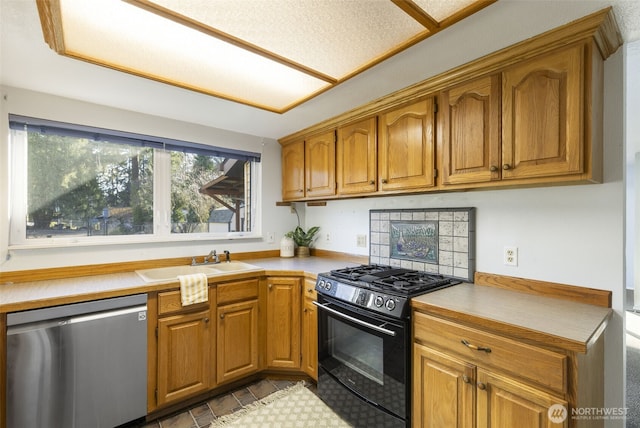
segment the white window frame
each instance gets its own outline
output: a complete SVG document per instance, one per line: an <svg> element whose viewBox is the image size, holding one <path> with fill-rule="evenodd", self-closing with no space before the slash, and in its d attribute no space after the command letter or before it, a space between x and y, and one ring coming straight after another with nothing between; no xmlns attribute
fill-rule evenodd
<svg viewBox="0 0 640 428"><path fill-rule="evenodd" d="M253 220L253 230L244 232L178 233L171 233L171 177L170 150L154 148L154 196L154 222L152 234L138 235L83 236L69 237L34 238L28 239L26 234L27 226L27 131L10 129L9 147L12 170L9 186L9 242L8 249L24 249L113 245L164 242L239 240L262 238L261 213L262 198L261 194L262 162L252 161L251 203Z"/></svg>

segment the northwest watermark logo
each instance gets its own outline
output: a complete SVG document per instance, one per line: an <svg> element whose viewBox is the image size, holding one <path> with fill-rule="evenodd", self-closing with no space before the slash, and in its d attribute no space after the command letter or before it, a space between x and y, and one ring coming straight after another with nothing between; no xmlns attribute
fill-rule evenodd
<svg viewBox="0 0 640 428"><path fill-rule="evenodd" d="M549 420L553 423L560 423L564 422L567 418L568 412L565 406L561 404L555 404L550 406L548 410L548 416Z"/></svg>
<svg viewBox="0 0 640 428"><path fill-rule="evenodd" d="M554 404L548 408L548 417L551 422L555 424L563 423L569 416L574 420L606 420L625 419L629 408L623 408L605 407L601 408L593 407L582 407L572 408L570 413L565 405L561 404Z"/></svg>

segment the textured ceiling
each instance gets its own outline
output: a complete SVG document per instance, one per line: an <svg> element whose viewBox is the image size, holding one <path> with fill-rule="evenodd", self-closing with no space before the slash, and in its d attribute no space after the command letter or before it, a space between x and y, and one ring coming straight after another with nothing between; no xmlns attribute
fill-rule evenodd
<svg viewBox="0 0 640 428"><path fill-rule="evenodd" d="M106 114L96 122L86 121L101 126L127 111L143 114L134 116L140 121L140 129L128 129L134 132L144 132L145 114L165 118L166 128L163 132L179 138L181 121L203 126L203 135L212 128L228 131L229 142L238 133L276 139L295 132L485 55L605 8L612 6L625 44L640 40L640 3L636 0L581 0L500 0L485 9L381 62L375 66L283 114L276 113L150 80L56 54L44 41L35 0L0 0L0 85L4 86L0 100L3 111L65 121L75 114L73 108L63 103L66 98L101 106ZM627 48L640 50L640 41ZM39 94L49 94L59 98L46 98Z"/></svg>

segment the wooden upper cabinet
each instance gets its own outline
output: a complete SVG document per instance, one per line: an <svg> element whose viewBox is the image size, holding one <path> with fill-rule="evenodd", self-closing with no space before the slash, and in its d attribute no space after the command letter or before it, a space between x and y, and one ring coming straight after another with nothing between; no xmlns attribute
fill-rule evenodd
<svg viewBox="0 0 640 428"><path fill-rule="evenodd" d="M585 85L584 77L592 75L584 72L586 44L580 43L514 66L505 70L502 74L502 115L503 119L502 138L503 150L502 179L513 179L584 173L585 139L584 125Z"/></svg>
<svg viewBox="0 0 640 428"><path fill-rule="evenodd" d="M305 148L304 139L284 146L283 145L281 154L282 160L282 195L284 200L299 199L304 197L305 181L304 183L305 175L304 166Z"/></svg>
<svg viewBox="0 0 640 428"><path fill-rule="evenodd" d="M338 195L349 195L375 192L377 188L376 184L377 172L377 127L376 117L373 117L340 127L337 131L337 156L336 161L337 191Z"/></svg>
<svg viewBox="0 0 640 428"><path fill-rule="evenodd" d="M485 182L501 179L500 118L500 75L492 75L468 82L442 92L439 123L440 127L440 145L442 152L442 183L446 185Z"/></svg>
<svg viewBox="0 0 640 428"><path fill-rule="evenodd" d="M306 184L305 197L310 198L335 195L336 190L335 171L335 152L336 140L335 133L333 130L328 132L310 137L305 142L305 182Z"/></svg>
<svg viewBox="0 0 640 428"><path fill-rule="evenodd" d="M425 99L384 113L379 116L378 149L379 177L379 191L416 191L423 190L435 186L434 139L434 97Z"/></svg>

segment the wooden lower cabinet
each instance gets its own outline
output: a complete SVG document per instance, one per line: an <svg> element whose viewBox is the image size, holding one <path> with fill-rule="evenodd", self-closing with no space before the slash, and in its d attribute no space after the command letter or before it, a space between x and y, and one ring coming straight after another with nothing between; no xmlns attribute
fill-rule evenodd
<svg viewBox="0 0 640 428"><path fill-rule="evenodd" d="M568 427L569 419L567 402L561 398L528 386L506 376L501 376L479 368L476 386L477 390L477 428L509 428L515 426L523 428L543 428ZM563 406L558 421L554 419L554 409L558 406ZM567 417L562 420L562 414Z"/></svg>
<svg viewBox="0 0 640 428"><path fill-rule="evenodd" d="M588 420L574 419L571 415L572 409L602 407L604 403L603 386L603 335L584 354L550 346L545 343L535 345L502 335L490 333L483 328L465 324L418 311L413 312L413 368L412 415L414 427L511 428L603 427L602 419Z"/></svg>
<svg viewBox="0 0 640 428"><path fill-rule="evenodd" d="M267 367L274 368L299 369L301 364L300 339L300 299L301 293L300 278L292 277L271 277L266 279L267 290L266 294L267 298L266 349Z"/></svg>
<svg viewBox="0 0 640 428"><path fill-rule="evenodd" d="M567 402L561 398L530 386L504 375L499 375L478 367L473 364L422 345L414 344L413 425L417 427L502 428L547 428L568 426L568 418L556 424L548 417L549 409L555 405L560 405L567 409Z"/></svg>
<svg viewBox="0 0 640 428"><path fill-rule="evenodd" d="M210 315L209 308L203 311L158 319L158 360L157 397L158 406L185 398L196 393L206 391L210 386L210 342L211 336Z"/></svg>
<svg viewBox="0 0 640 428"><path fill-rule="evenodd" d="M306 279L304 284L302 308L302 329L301 333L302 339L302 370L309 376L317 381L318 373L318 346L317 311L316 307L312 302L316 300L315 281Z"/></svg>
<svg viewBox="0 0 640 428"><path fill-rule="evenodd" d="M217 383L224 383L259 371L258 304L258 300L254 299L217 307Z"/></svg>
<svg viewBox="0 0 640 428"><path fill-rule="evenodd" d="M414 344L413 355L413 426L428 428L450 427L469 428L474 427L476 389L470 380L475 378L476 368L472 365L421 345Z"/></svg>

